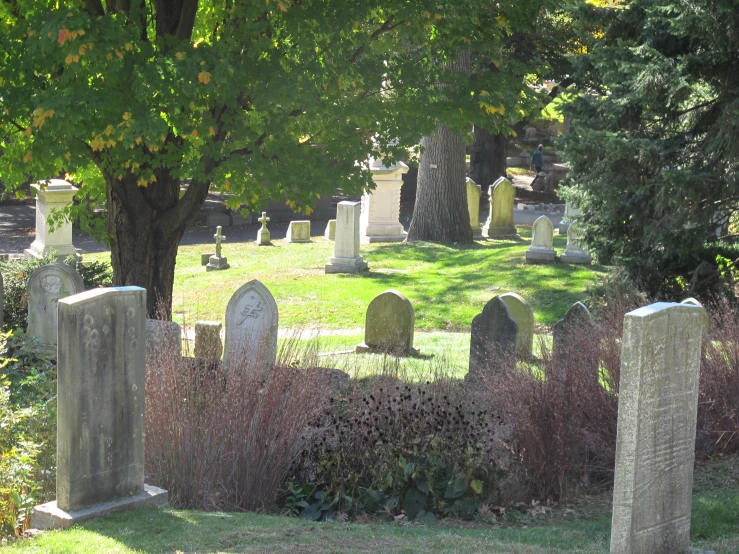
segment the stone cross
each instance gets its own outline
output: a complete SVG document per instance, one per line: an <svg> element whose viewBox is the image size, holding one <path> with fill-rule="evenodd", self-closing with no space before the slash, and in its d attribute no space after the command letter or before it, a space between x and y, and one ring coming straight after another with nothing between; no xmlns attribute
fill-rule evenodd
<svg viewBox="0 0 739 554"><path fill-rule="evenodd" d="M214 237L216 241L216 256L220 258L221 256L221 242L226 240L226 237L222 235L222 227L218 225L217 230L217 231Z"/></svg>
<svg viewBox="0 0 739 554"><path fill-rule="evenodd" d="M260 221L262 225L261 229L266 231L266 223L270 221L270 217L267 217L266 212L262 212L261 218L257 220Z"/></svg>

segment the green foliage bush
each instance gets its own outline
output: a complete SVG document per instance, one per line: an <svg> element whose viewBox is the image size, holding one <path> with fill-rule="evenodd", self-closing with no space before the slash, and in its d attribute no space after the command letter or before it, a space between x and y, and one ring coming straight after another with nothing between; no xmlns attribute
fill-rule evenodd
<svg viewBox="0 0 739 554"><path fill-rule="evenodd" d="M56 365L54 360L48 356L37 354L37 344L21 332L0 334L0 422L0 535L23 532L30 524L29 516L34 505L47 501L53 494L55 482L56 410Z"/></svg>
<svg viewBox="0 0 739 554"><path fill-rule="evenodd" d="M412 386L401 381L383 379L368 383L365 390L346 397L336 397L332 402L332 408L319 420L313 422L314 439L309 449L305 451L284 500L285 507L302 518L314 520L336 517L339 513L354 516L363 513L405 514L408 519L434 520L436 515L471 518L482 504L497 497L498 468L492 447L499 418L483 409L477 409L464 399L464 391L448 382L438 382Z"/></svg>

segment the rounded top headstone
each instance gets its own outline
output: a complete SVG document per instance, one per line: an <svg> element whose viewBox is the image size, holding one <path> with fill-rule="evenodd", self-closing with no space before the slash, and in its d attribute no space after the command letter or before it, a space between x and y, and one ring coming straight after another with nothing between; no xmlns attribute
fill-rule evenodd
<svg viewBox="0 0 739 554"><path fill-rule="evenodd" d="M68 265L63 263L52 263L37 268L31 275L27 283L28 301L28 322L27 333L31 336L36 337L42 344L51 346L57 344L58 320L57 305L60 299L84 292L84 284L80 275Z"/></svg>
<svg viewBox="0 0 739 554"><path fill-rule="evenodd" d="M517 349L518 353L524 357L530 357L533 347L534 323L534 316L533 311L527 301L519 295L513 292L509 292L498 296L505 304L508 309L510 316L518 323Z"/></svg>
<svg viewBox="0 0 739 554"><path fill-rule="evenodd" d="M372 300L367 309L365 327L365 343L368 347L391 351L407 351L413 347L415 316L413 307L406 297L398 291L391 289L378 295Z"/></svg>
<svg viewBox="0 0 739 554"><path fill-rule="evenodd" d="M538 217L534 223L532 229L532 246L546 247L551 248L553 244L553 225L550 219L547 216L543 215Z"/></svg>

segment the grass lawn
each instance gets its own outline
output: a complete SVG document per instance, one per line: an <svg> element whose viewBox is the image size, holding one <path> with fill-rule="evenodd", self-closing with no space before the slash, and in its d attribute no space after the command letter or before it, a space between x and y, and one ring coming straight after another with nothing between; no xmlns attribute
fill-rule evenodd
<svg viewBox="0 0 739 554"><path fill-rule="evenodd" d="M227 243L223 248L232 268L222 272L207 272L200 264L200 254L209 248L205 246L183 246L179 249L175 279L173 306L175 320L188 326L196 320L223 320L228 299L240 285L254 278L263 282L273 294L280 309L280 328L363 329L366 307L374 296L387 289L397 289L408 297L415 309L417 330L468 331L473 318L493 296L505 292L517 292L530 302L538 325L551 326L566 313L571 304L584 298L586 289L605 271L603 267L560 264L544 265L528 265L525 261L525 251L529 244L531 228L519 227L523 240L483 242L461 246L430 243L362 245L362 253L370 264L371 272L364 275L325 275L324 266L333 250L333 243L317 238L310 244L274 242L275 247L258 247L252 243ZM566 246L566 237L555 235L554 246L560 253ZM86 254L88 260L109 260L109 253Z"/></svg>
<svg viewBox="0 0 739 554"><path fill-rule="evenodd" d="M557 552L578 553L608 553L610 537L610 494L605 493L573 500L573 504L557 507L544 515L534 516L513 512L494 523L442 521L431 527L413 523L313 523L291 518L252 514L221 514L174 510L141 509L90 522L68 531L45 533L32 540L24 540L2 550L11 553L71 552L142 553L177 552L344 553L390 554L395 553L470 554L483 552L533 554ZM691 545L722 554L739 553L739 470L736 458L706 465L696 471L691 528Z"/></svg>

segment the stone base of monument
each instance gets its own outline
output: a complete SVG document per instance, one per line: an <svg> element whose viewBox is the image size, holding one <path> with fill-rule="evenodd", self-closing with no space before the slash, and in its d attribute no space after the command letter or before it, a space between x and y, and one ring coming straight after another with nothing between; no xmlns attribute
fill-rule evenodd
<svg viewBox="0 0 739 554"><path fill-rule="evenodd" d="M325 264L325 274L349 273L352 274L364 272L369 270L368 265L361 256L357 258L339 258L331 257L329 263Z"/></svg>
<svg viewBox="0 0 739 554"><path fill-rule="evenodd" d="M420 351L414 348L400 348L396 349L392 348L386 348L367 345L364 341L355 347L355 353L386 353L401 356L416 356L420 355Z"/></svg>
<svg viewBox="0 0 739 554"><path fill-rule="evenodd" d="M89 507L67 512L58 508L55 500L38 506L33 509L32 520L34 527L40 529L67 529L78 523L88 520L109 515L116 512L142 507L162 507L168 505L168 492L157 487L145 485L142 492L133 496L97 504Z"/></svg>
<svg viewBox="0 0 739 554"><path fill-rule="evenodd" d="M395 223L386 225L369 224L361 231L360 238L360 242L365 244L383 242L403 242L407 237L407 233L400 223Z"/></svg>
<svg viewBox="0 0 739 554"><path fill-rule="evenodd" d="M201 265L206 267L210 260L210 257L215 255L215 253L211 252L209 253L205 253L201 254Z"/></svg>
<svg viewBox="0 0 739 554"><path fill-rule="evenodd" d="M36 258L40 259L44 257L52 251L54 252L57 260L62 261L71 255L78 256L77 250L74 246L70 245L67 246L35 247L36 243L34 242L30 247L24 250L24 255L28 258Z"/></svg>
<svg viewBox="0 0 739 554"><path fill-rule="evenodd" d="M516 231L515 227L511 228L493 228L483 227L482 234L483 232L483 238L487 239L496 240L515 240L520 239L520 235Z"/></svg>
<svg viewBox="0 0 739 554"><path fill-rule="evenodd" d="M482 228L483 227L480 226L476 227L472 227L473 240L484 240L485 238L482 233Z"/></svg>
<svg viewBox="0 0 739 554"><path fill-rule="evenodd" d="M208 264L206 266L206 271L210 271L223 270L227 269L231 266L227 262L227 257L214 255L210 256Z"/></svg>
<svg viewBox="0 0 739 554"><path fill-rule="evenodd" d="M257 238L255 242L258 246L272 246L271 240L271 235L269 231L260 229L258 232Z"/></svg>
<svg viewBox="0 0 739 554"><path fill-rule="evenodd" d="M592 260L591 256L585 251L579 250L565 250L560 257L560 261L563 263L576 264L591 264Z"/></svg>
<svg viewBox="0 0 739 554"><path fill-rule="evenodd" d="M526 252L525 258L528 263L554 263L556 260L556 252L552 249L546 249L542 248L540 251L537 247L530 247Z"/></svg>

